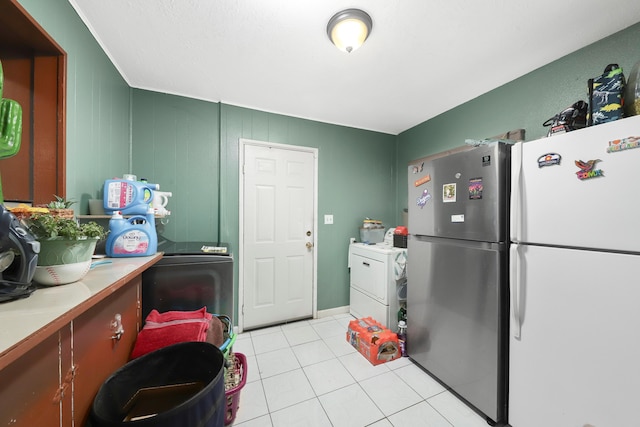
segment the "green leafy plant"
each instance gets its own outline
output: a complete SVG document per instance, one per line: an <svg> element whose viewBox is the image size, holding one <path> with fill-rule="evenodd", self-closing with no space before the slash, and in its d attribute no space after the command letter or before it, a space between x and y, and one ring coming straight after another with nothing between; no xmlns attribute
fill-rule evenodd
<svg viewBox="0 0 640 427"><path fill-rule="evenodd" d="M62 197L55 195L54 196L56 200L50 202L46 207L50 209L69 209L74 203L75 205L75 201L71 200L67 200L63 197Z"/></svg>
<svg viewBox="0 0 640 427"><path fill-rule="evenodd" d="M36 214L31 216L26 222L30 231L38 240L43 239L65 238L75 240L94 238L101 239L105 237L107 233L103 227L93 221L81 224L76 219L70 218L66 218L49 214Z"/></svg>

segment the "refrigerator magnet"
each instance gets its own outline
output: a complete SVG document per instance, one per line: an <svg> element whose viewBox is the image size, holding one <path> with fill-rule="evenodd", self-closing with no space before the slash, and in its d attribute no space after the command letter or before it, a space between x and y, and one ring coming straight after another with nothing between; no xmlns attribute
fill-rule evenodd
<svg viewBox="0 0 640 427"><path fill-rule="evenodd" d="M448 184L444 184L443 187L442 198L443 196L443 202L446 203L456 202L456 183L450 183Z"/></svg>
<svg viewBox="0 0 640 427"><path fill-rule="evenodd" d="M431 181L431 179L430 174L427 175L419 179L414 182L415 187L417 187Z"/></svg>
<svg viewBox="0 0 640 427"><path fill-rule="evenodd" d="M607 147L606 152L609 153L617 152L640 147L640 137L635 136L631 136L623 139L614 140L609 142L609 146Z"/></svg>
<svg viewBox="0 0 640 427"><path fill-rule="evenodd" d="M597 162L602 161L599 159L595 160L590 160L585 162L581 160L575 160L575 165L580 169L576 173L578 180L584 180L598 177L602 177L605 175L601 169L594 169Z"/></svg>
<svg viewBox="0 0 640 427"><path fill-rule="evenodd" d="M431 195L427 189L425 189L420 197L417 198L416 203L420 208L423 208L426 204L432 197Z"/></svg>
<svg viewBox="0 0 640 427"><path fill-rule="evenodd" d="M556 165L560 165L561 160L561 156L559 154L555 153L548 153L539 157L537 161L538 163L539 168Z"/></svg>
<svg viewBox="0 0 640 427"><path fill-rule="evenodd" d="M483 182L481 177L477 178L473 178L469 180L469 200L477 200L482 199L483 187Z"/></svg>

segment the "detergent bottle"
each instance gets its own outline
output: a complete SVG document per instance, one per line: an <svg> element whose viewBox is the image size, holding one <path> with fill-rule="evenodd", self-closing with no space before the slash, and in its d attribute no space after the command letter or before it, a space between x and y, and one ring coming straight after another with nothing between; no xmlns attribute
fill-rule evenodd
<svg viewBox="0 0 640 427"><path fill-rule="evenodd" d="M157 253L157 235L155 227L155 220L153 208L148 208L146 215L138 215L125 219L118 210L115 212L109 222L109 235L108 235L105 248L107 256L112 257L125 257L148 256Z"/></svg>
<svg viewBox="0 0 640 427"><path fill-rule="evenodd" d="M159 189L159 185L147 183L146 181L136 181L125 179L110 179L105 181L103 191L103 202L105 213L111 214L115 211L120 211L122 215L146 215L148 209L154 198L154 191Z"/></svg>
<svg viewBox="0 0 640 427"><path fill-rule="evenodd" d="M398 323L398 328L397 337L399 344L401 355L403 357L407 357L408 355L406 349L406 345L407 335L406 331L407 329L407 325L405 321L401 319Z"/></svg>

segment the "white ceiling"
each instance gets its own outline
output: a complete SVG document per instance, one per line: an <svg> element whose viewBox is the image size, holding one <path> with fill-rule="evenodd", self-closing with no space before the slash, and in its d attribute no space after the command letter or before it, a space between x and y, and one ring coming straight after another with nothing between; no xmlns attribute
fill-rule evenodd
<svg viewBox="0 0 640 427"><path fill-rule="evenodd" d="M373 0L348 1L328 0L69 0L129 85L133 87L387 133L394 135L572 52L640 21L640 3L636 0L609 2L602 0ZM373 32L362 48L350 54L341 52L330 43L326 33L327 22L337 11L356 6L369 13L373 20Z"/></svg>

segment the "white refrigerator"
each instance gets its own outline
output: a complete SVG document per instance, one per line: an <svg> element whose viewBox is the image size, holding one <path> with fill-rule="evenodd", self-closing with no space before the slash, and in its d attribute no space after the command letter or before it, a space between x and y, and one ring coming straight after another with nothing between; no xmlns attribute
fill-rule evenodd
<svg viewBox="0 0 640 427"><path fill-rule="evenodd" d="M509 424L514 427L545 427L587 426L600 427L640 425L640 415L637 409L640 399L640 117L636 116L534 141L516 144L512 150L511 233L510 260Z"/></svg>

